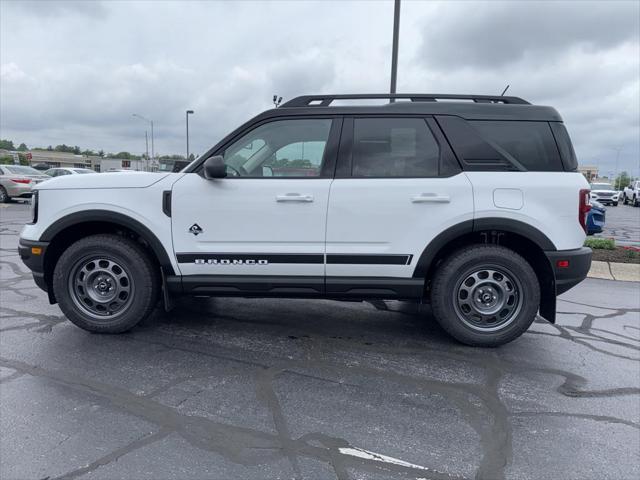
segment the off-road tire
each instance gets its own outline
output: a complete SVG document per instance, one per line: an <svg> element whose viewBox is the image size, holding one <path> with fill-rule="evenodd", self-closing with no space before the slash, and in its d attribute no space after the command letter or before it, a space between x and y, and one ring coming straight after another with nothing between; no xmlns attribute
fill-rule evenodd
<svg viewBox="0 0 640 480"><path fill-rule="evenodd" d="M524 333L535 319L538 311L540 300L540 288L536 274L528 262L521 256L512 250L501 246L489 245L473 245L457 250L444 260L435 273L430 294L432 309L436 320L449 334L462 343L472 346L495 347L510 342ZM512 276L518 288L519 310L515 311L508 322L501 327L498 321L494 331L482 331L480 327L470 327L458 305L459 290L464 288L461 284L470 272L486 269L502 270Z"/></svg>
<svg viewBox="0 0 640 480"><path fill-rule="evenodd" d="M55 296L62 311L70 321L79 327L91 332L100 333L121 333L129 330L150 315L158 301L160 290L159 268L142 247L132 240L114 234L97 234L80 239L63 252L54 269L52 285ZM72 277L83 261L90 263L92 258L104 258L109 259L126 271L131 297L123 308L112 316L96 318L86 311L76 303L82 304L74 290Z"/></svg>

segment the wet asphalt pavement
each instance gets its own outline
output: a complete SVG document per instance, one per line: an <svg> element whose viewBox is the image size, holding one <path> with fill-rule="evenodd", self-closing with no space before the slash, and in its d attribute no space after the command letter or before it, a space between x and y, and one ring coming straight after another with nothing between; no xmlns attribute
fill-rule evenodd
<svg viewBox="0 0 640 480"><path fill-rule="evenodd" d="M590 279L561 297L557 325L539 321L518 340L498 349L475 349L456 344L431 320L428 310L400 302L346 303L327 301L219 299L183 299L170 314L159 311L129 334L113 336L89 334L72 325L35 285L16 253L17 235L27 216L27 206L11 204L0 212L0 479L203 479L374 479L527 478L634 479L640 477L640 291L639 284Z"/></svg>
<svg viewBox="0 0 640 480"><path fill-rule="evenodd" d="M640 245L640 208L634 207L620 203L617 207L607 206L605 216L605 225L602 233L594 235L598 237L615 238L617 245Z"/></svg>

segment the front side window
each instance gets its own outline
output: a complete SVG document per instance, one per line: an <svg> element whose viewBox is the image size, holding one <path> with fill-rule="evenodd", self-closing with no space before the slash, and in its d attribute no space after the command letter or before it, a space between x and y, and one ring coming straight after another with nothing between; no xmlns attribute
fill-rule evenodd
<svg viewBox="0 0 640 480"><path fill-rule="evenodd" d="M327 143L332 122L332 119L300 119L298 120L282 120L270 122L259 126L239 139L227 148L223 155L229 176L254 177L317 177L321 175L325 148Z"/></svg>
<svg viewBox="0 0 640 480"><path fill-rule="evenodd" d="M440 147L424 119L416 118L356 118L354 122L354 136L352 156L352 177L437 177L439 172Z"/></svg>

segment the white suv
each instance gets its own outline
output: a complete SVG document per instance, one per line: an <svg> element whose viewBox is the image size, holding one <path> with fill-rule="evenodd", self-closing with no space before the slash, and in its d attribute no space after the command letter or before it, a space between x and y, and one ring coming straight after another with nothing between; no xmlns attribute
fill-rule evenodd
<svg viewBox="0 0 640 480"><path fill-rule="evenodd" d="M455 338L470 345L495 346L515 339L528 328L537 315L554 322L556 296L582 281L590 268L591 250L583 247L589 200L588 185L578 168L571 143L560 116L553 108L533 105L516 97L417 95L331 95L298 97L245 123L181 172L57 177L38 186L31 223L23 228L19 249L36 282L75 324L93 332L121 332L130 329L149 314L161 299L169 309L173 295L184 294L216 296L329 298L338 300L399 299L430 303L436 320ZM372 98L386 101L380 105L352 105Z"/></svg>

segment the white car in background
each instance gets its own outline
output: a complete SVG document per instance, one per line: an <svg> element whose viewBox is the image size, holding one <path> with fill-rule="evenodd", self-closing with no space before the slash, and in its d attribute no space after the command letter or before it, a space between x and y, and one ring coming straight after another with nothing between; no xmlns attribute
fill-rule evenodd
<svg viewBox="0 0 640 480"><path fill-rule="evenodd" d="M56 167L45 171L44 174L45 174L51 177L56 177L66 175L87 174L94 173L98 173L92 169L84 168L76 168Z"/></svg>
<svg viewBox="0 0 640 480"><path fill-rule="evenodd" d="M628 186L624 188L622 195L621 201L626 205L628 201L632 206L636 207L640 206L640 180L636 180Z"/></svg>
<svg viewBox="0 0 640 480"><path fill-rule="evenodd" d="M590 196L591 200L596 200L601 203L607 205L617 206L619 201L620 192L614 189L612 185L608 183L591 183L591 189Z"/></svg>

